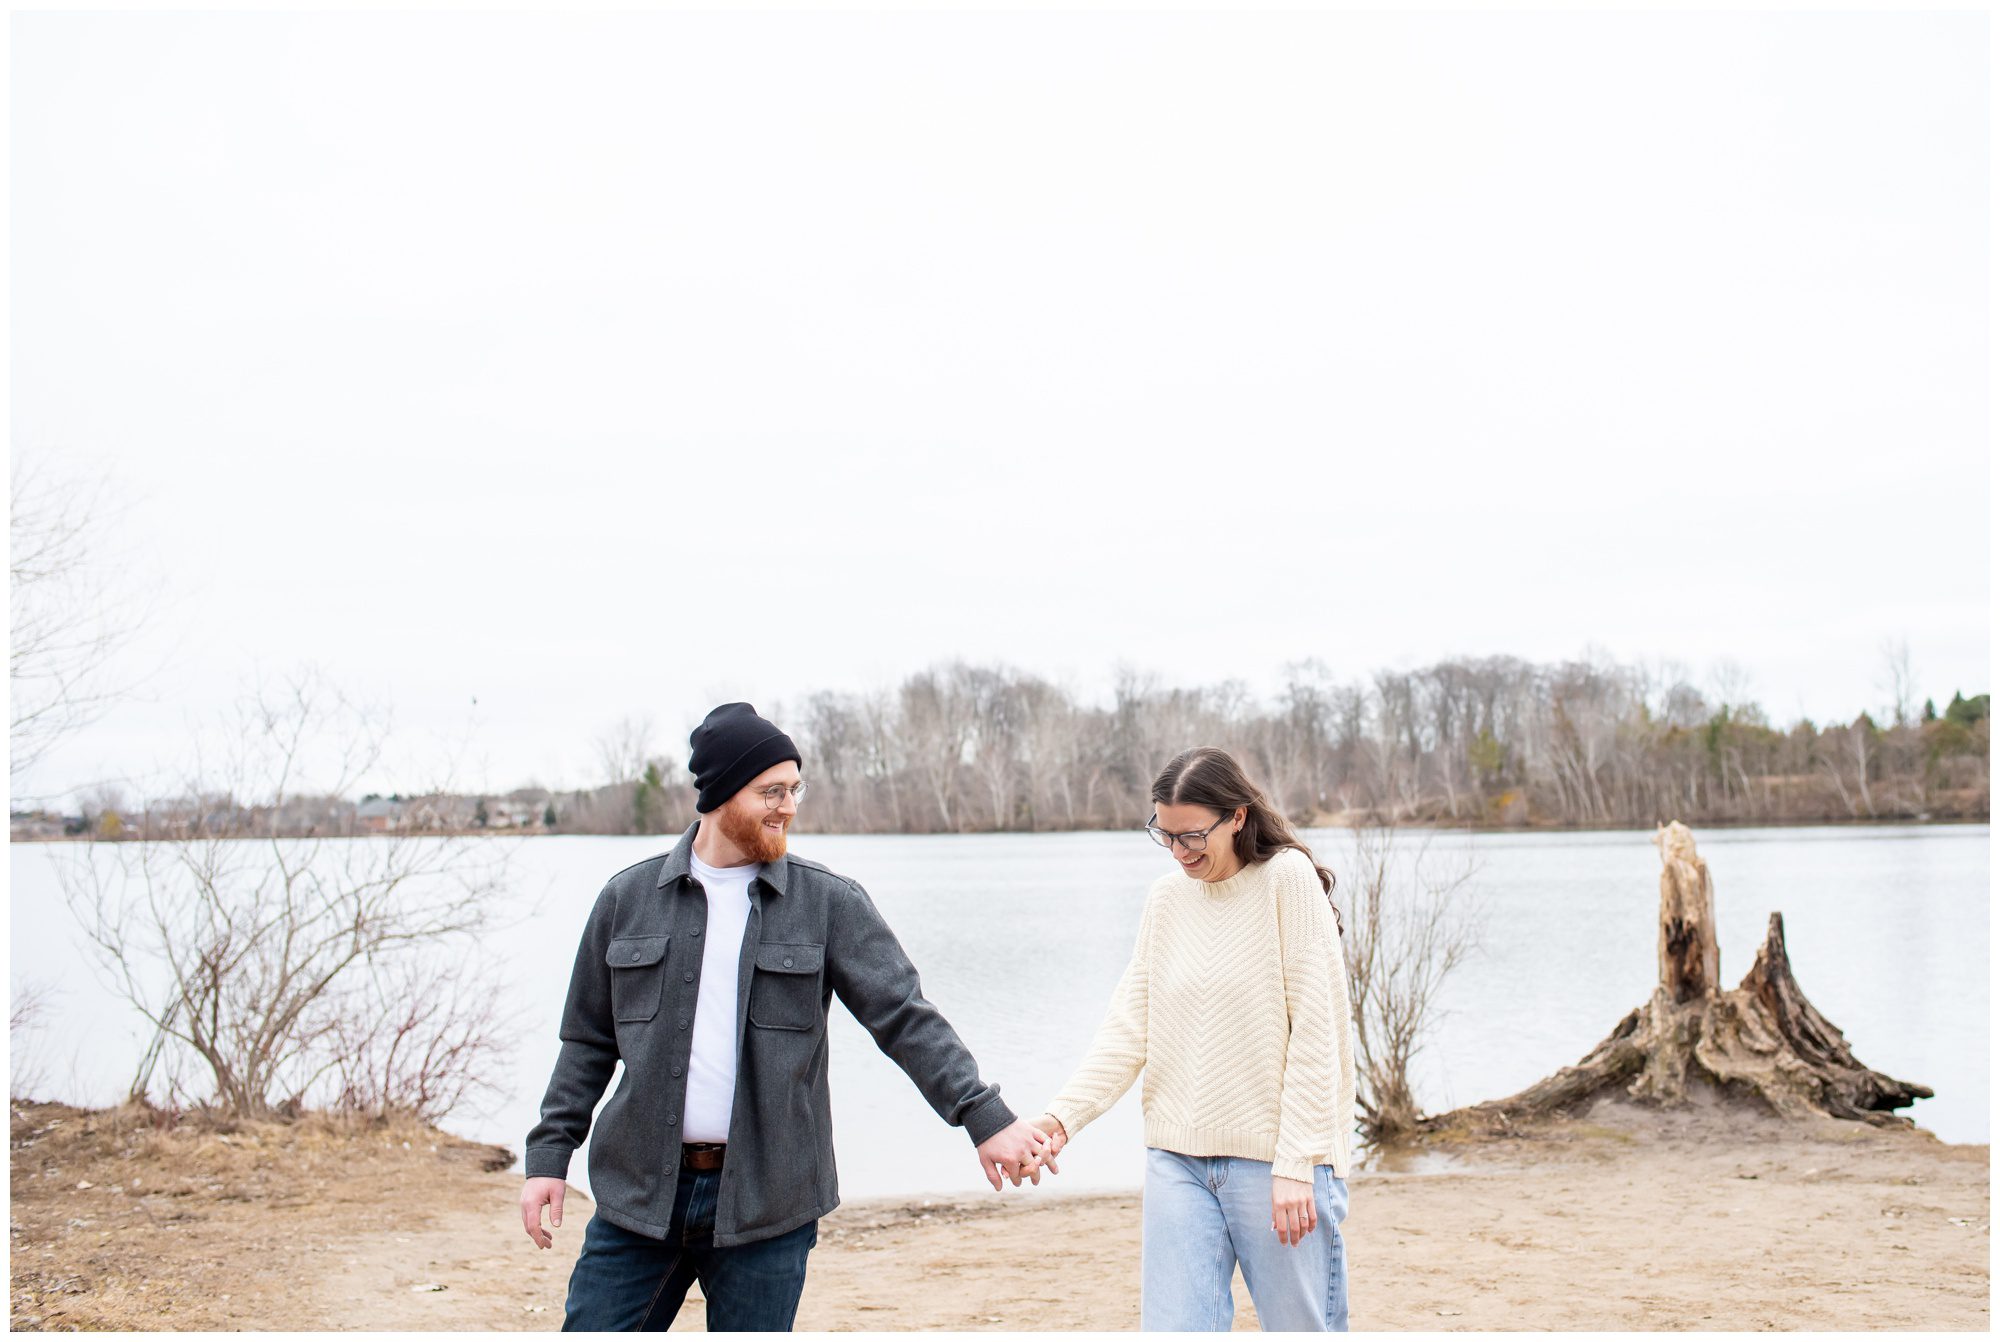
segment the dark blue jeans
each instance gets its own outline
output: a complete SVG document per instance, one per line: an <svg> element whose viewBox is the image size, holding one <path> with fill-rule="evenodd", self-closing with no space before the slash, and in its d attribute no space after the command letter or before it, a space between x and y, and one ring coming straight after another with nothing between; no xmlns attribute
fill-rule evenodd
<svg viewBox="0 0 2000 1342"><path fill-rule="evenodd" d="M670 1327L692 1282L699 1281L707 1304L708 1331L791 1331L806 1275L807 1258L817 1239L816 1220L770 1239L718 1250L712 1241L721 1170L698 1172L681 1168L667 1239L659 1240L630 1231L593 1215L568 1286L564 1331L663 1331Z"/></svg>

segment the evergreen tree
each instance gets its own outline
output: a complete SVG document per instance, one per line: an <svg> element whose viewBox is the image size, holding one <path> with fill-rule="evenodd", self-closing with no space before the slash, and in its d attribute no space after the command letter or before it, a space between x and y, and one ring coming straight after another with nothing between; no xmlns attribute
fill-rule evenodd
<svg viewBox="0 0 2000 1342"><path fill-rule="evenodd" d="M1951 702L1946 709L1945 718L1968 728L1989 715L1990 695L1982 694L1970 699L1964 698L1955 691Z"/></svg>
<svg viewBox="0 0 2000 1342"><path fill-rule="evenodd" d="M645 834L655 833L664 828L665 808L665 784L657 762L649 762L634 795L634 832Z"/></svg>

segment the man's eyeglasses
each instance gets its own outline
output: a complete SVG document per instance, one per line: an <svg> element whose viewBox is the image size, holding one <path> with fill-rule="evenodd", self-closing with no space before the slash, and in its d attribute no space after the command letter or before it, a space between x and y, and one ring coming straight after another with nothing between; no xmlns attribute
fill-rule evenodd
<svg viewBox="0 0 2000 1342"><path fill-rule="evenodd" d="M1179 833L1171 833L1159 827L1151 821L1158 819L1156 814L1146 826L1146 833L1160 846L1172 848L1176 842L1187 852L1196 853L1204 851L1210 834L1230 819L1232 815L1226 814L1206 829Z"/></svg>
<svg viewBox="0 0 2000 1342"><path fill-rule="evenodd" d="M776 784L758 791L757 795L761 798L768 809L777 809L782 803L788 793L795 805L800 803L808 787L806 782L802 781L790 786Z"/></svg>

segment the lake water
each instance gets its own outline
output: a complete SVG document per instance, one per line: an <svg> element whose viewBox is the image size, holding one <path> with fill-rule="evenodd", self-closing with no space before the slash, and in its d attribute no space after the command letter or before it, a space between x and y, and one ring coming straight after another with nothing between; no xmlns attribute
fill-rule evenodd
<svg viewBox="0 0 2000 1342"><path fill-rule="evenodd" d="M1939 1092L1907 1113L1949 1142L1986 1143L1989 1131L1989 830L1988 826L1706 830L1696 836L1715 883L1724 982L1733 985L1749 967L1771 910L1784 912L1790 956L1802 988L1867 1065ZM795 836L794 849L862 882L897 932L938 1004L1018 1111L1036 1113L1081 1056L1129 954L1146 888L1167 859L1139 833L972 836ZM1433 854L1471 853L1482 916L1482 949L1448 985L1441 1022L1417 1064L1418 1098L1430 1110L1506 1095L1579 1058L1652 990L1660 861L1647 832L1439 835ZM583 919L607 876L667 845L663 838L546 837L517 842L512 865L519 918L490 937L527 1021L496 1106L453 1116L448 1128L521 1151L556 1053L559 1012ZM98 982L58 895L52 864L82 851L67 845L12 844L12 980L59 984L48 1029L17 1044L49 1077L38 1096L99 1105L119 1099L148 1033ZM946 1127L835 1001L830 1061L841 1188L848 1198L984 1190L964 1134ZM1137 1187L1142 1177L1138 1086L1077 1141L1063 1160L1063 1188ZM1348 868L1349 836L1329 830L1305 836L1337 874ZM572 1178L588 1187L582 1153Z"/></svg>

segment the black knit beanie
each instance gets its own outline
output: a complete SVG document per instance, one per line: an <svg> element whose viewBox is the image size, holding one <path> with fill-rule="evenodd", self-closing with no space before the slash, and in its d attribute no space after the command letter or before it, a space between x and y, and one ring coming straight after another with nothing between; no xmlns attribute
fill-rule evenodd
<svg viewBox="0 0 2000 1342"><path fill-rule="evenodd" d="M725 703L711 711L690 736L691 754L688 766L698 790L696 811L705 814L718 808L753 778L775 764L787 760L802 763L802 757L790 737L756 713L749 703Z"/></svg>

